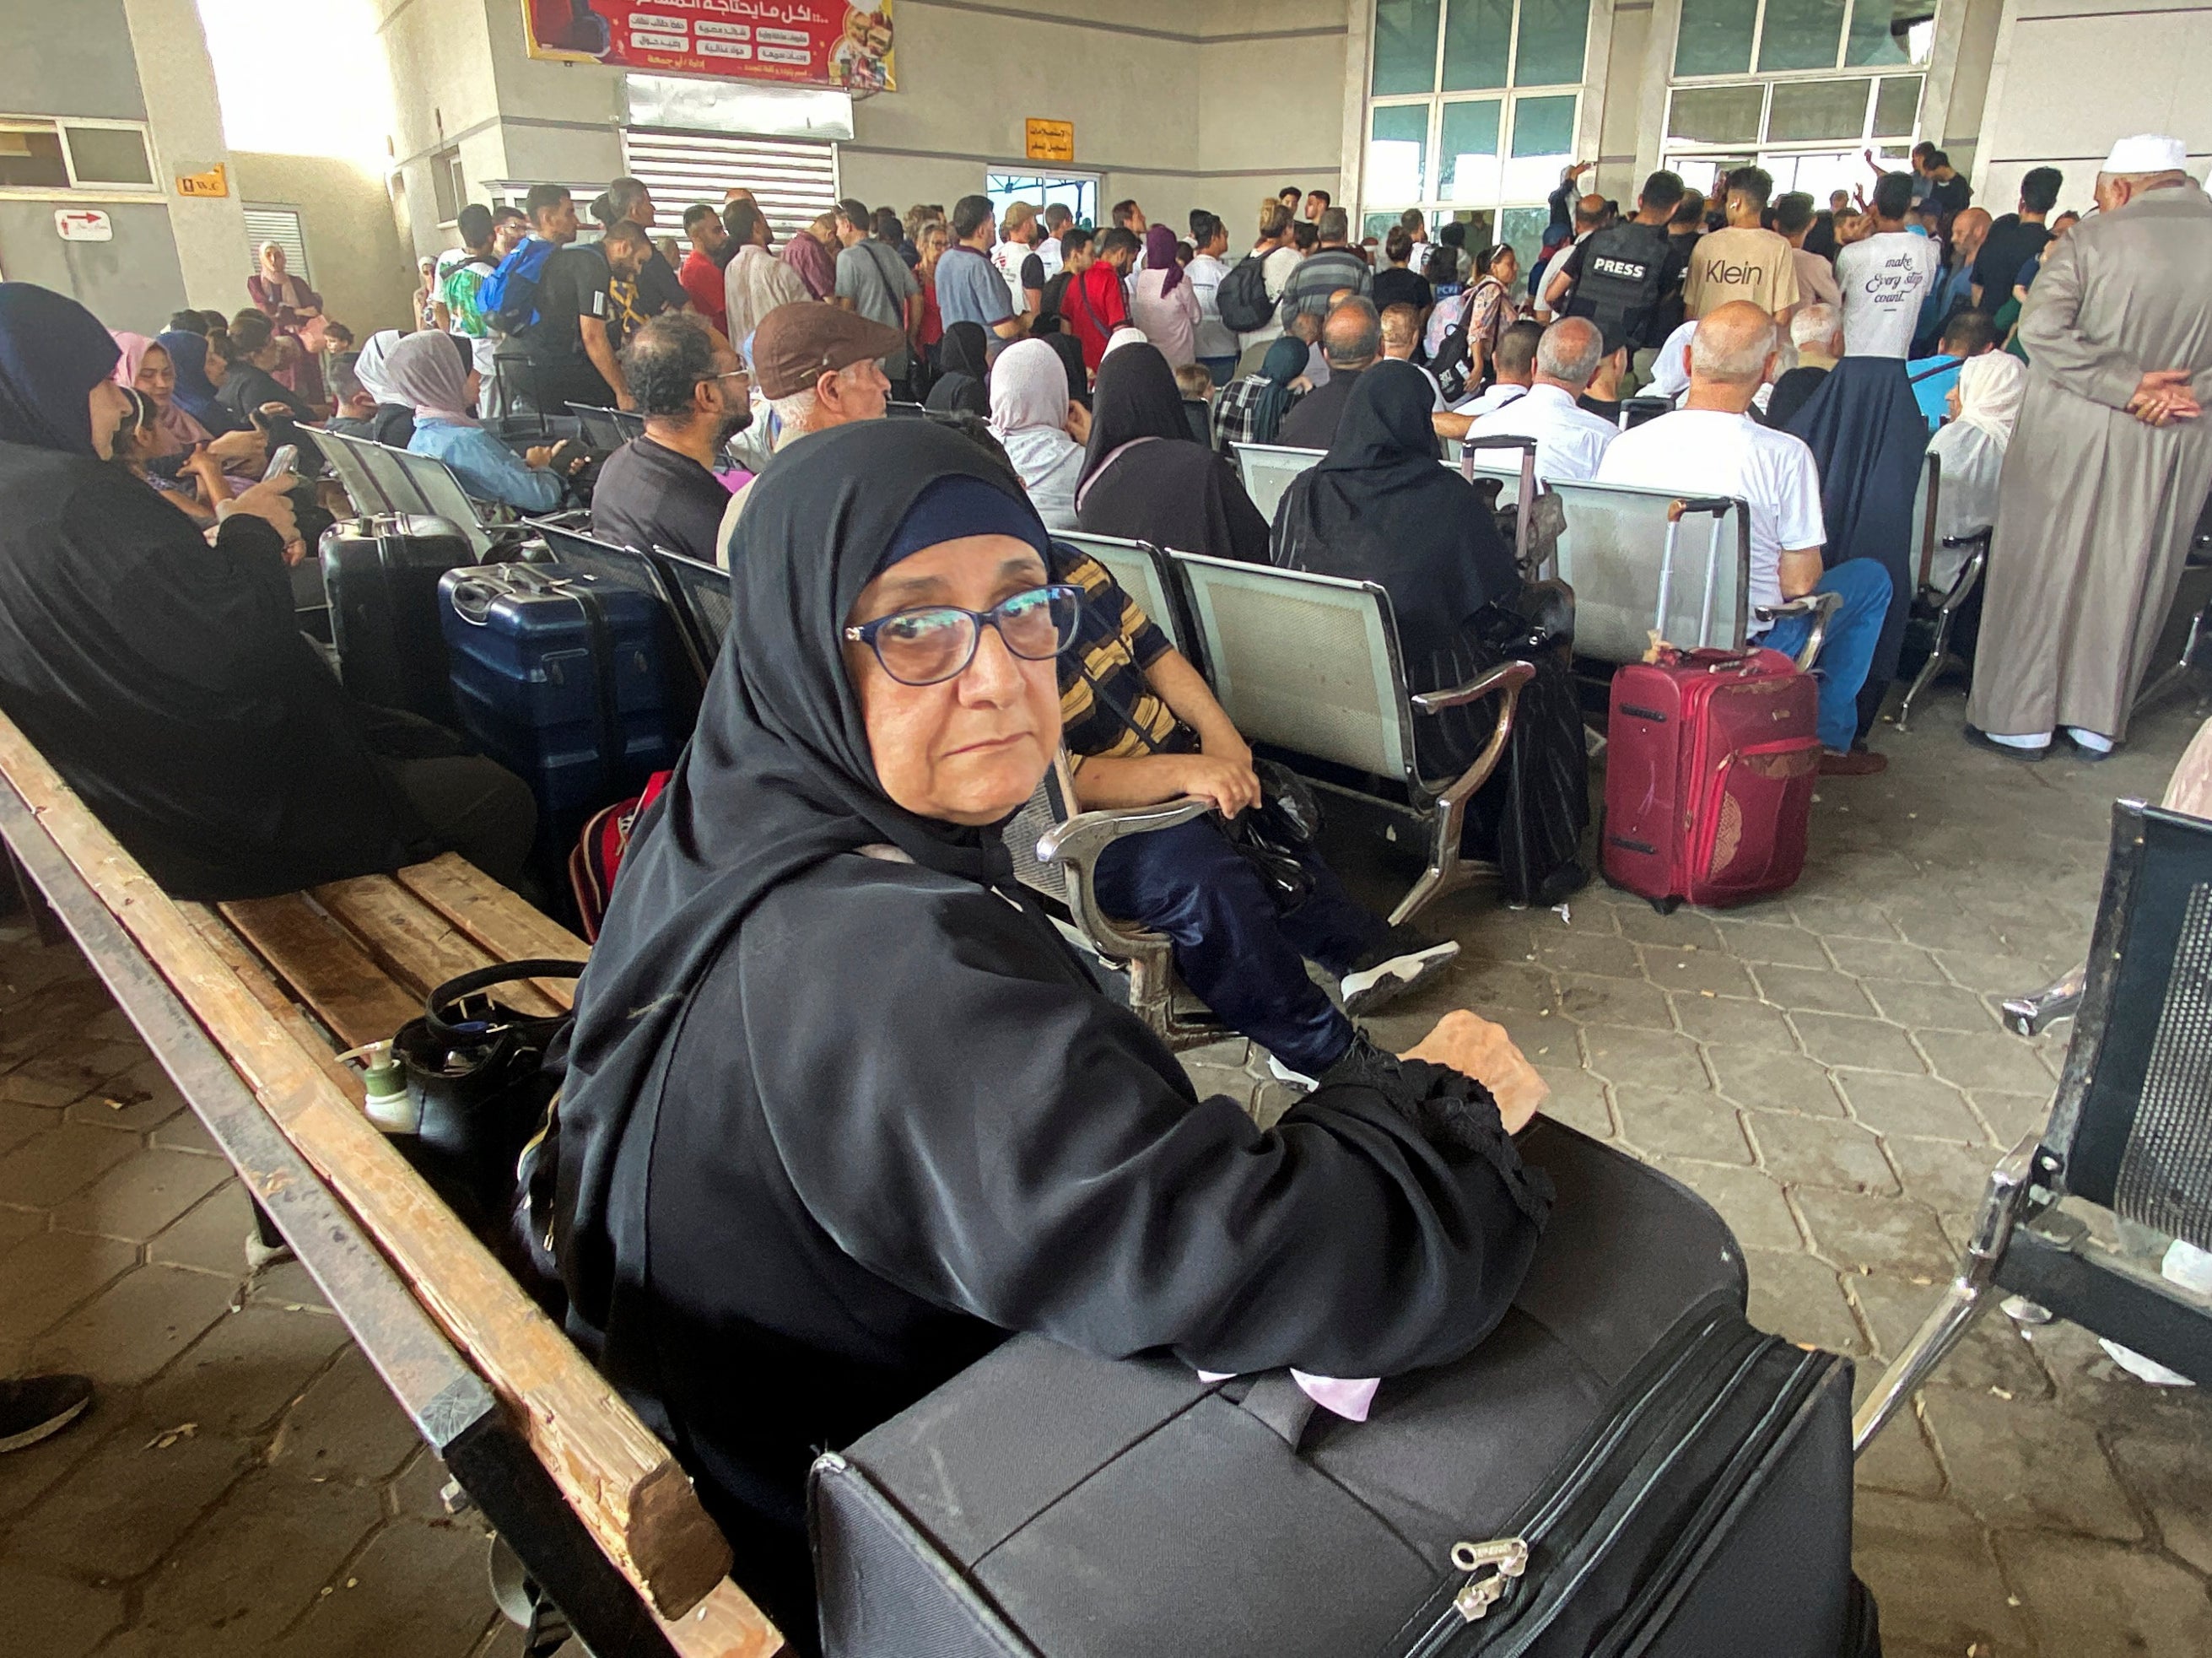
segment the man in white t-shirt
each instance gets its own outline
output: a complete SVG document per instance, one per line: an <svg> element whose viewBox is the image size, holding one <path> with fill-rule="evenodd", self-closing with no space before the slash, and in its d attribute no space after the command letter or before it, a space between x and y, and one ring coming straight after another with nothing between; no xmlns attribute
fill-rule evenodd
<svg viewBox="0 0 2212 1658"><path fill-rule="evenodd" d="M1502 409L1475 420L1468 428L1468 439L1489 436L1523 436L1537 438L1536 464L1540 481L1545 484L1591 480L1619 430L1615 423L1582 409L1578 403L1605 356L1603 337L1596 324L1586 319L1565 318L1549 325L1537 346L1533 384L1527 392Z"/></svg>
<svg viewBox="0 0 2212 1658"><path fill-rule="evenodd" d="M1911 177L1903 173L1888 173L1877 182L1872 197L1876 233L1841 249L1835 260L1836 282L1840 290L1846 355L1907 359L1917 324L1920 307L1941 268L1941 255L1930 238L1906 230L1902 221L1910 206Z"/></svg>
<svg viewBox="0 0 2212 1658"><path fill-rule="evenodd" d="M1858 725L1856 704L1889 603L1893 586L1887 571L1872 559L1853 560L1823 572L1822 550L1826 537L1819 474L1811 452L1801 439L1760 425L1748 413L1753 397L1773 372L1779 337L1771 317L1757 304L1737 301L1717 307L1700 321L1686 352L1690 385L1681 408L1614 438L1598 468L1595 482L1742 499L1749 507L1751 635L1755 641L1794 656L1809 637L1810 620L1791 616L1763 629L1755 610L1810 593L1835 593L1841 598L1814 669L1819 683L1823 774L1863 776L1886 769L1886 757L1851 749Z"/></svg>
<svg viewBox="0 0 2212 1658"><path fill-rule="evenodd" d="M1492 358L1495 380L1478 393L1465 397L1449 410L1432 415L1432 426L1441 438L1463 440L1475 422L1494 414L1526 396L1534 382L1537 349L1543 331L1533 321L1514 323L1503 331Z"/></svg>
<svg viewBox="0 0 2212 1658"><path fill-rule="evenodd" d="M1216 387L1225 385L1233 375L1239 349L1237 337L1220 319L1217 290L1230 269L1224 258L1228 247L1228 228L1219 217L1205 210L1194 210L1189 216L1194 255L1186 268L1186 276L1200 304L1200 319L1194 332L1195 361L1207 368Z"/></svg>

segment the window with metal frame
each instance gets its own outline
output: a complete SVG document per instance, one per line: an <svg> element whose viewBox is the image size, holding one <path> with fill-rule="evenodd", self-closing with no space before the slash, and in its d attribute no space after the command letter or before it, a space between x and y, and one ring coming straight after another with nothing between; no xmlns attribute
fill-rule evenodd
<svg viewBox="0 0 2212 1658"><path fill-rule="evenodd" d="M1419 207L1432 223L1456 218L1470 224L1470 239L1513 242L1525 265L1538 252L1549 213L1544 203L1573 157L1591 23L1590 0L1376 0L1359 223L1361 234L1384 235L1405 208Z"/></svg>
<svg viewBox="0 0 2212 1658"><path fill-rule="evenodd" d="M682 211L700 201L720 209L730 187L750 189L780 245L821 214L832 210L838 197L838 159L836 143L830 142L633 127L623 131L626 169L651 190L658 216L656 233L679 235Z"/></svg>
<svg viewBox="0 0 2212 1658"><path fill-rule="evenodd" d="M993 202L994 212L1002 218L1006 209L1016 201L1024 202L1042 213L1044 209L1056 203L1067 207L1077 224L1095 228L1098 222L1098 178L1095 175L1060 173L1045 174L993 170L987 173L984 192Z"/></svg>
<svg viewBox="0 0 2212 1658"><path fill-rule="evenodd" d="M146 125L139 122L30 116L0 116L0 191L42 194L160 195Z"/></svg>
<svg viewBox="0 0 2212 1658"><path fill-rule="evenodd" d="M1831 191L1866 187L1870 180L1863 156L1869 148L1884 167L1907 168L1923 77L1911 75L1781 79L1713 84L1678 84L1671 89L1663 164L1680 173L1691 188L1708 191L1732 167L1756 163L1772 175L1776 194L1803 190L1824 205Z"/></svg>

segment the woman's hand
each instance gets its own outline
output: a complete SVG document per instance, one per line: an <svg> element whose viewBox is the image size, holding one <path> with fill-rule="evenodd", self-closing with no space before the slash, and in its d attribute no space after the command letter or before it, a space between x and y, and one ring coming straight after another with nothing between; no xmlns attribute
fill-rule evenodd
<svg viewBox="0 0 2212 1658"><path fill-rule="evenodd" d="M1508 1133L1517 1133L1528 1124L1551 1090L1502 1028L1464 1009L1446 1014L1419 1044L1399 1057L1425 1061L1450 1068L1486 1085L1495 1100Z"/></svg>
<svg viewBox="0 0 2212 1658"><path fill-rule="evenodd" d="M256 484L235 496L234 511L260 518L278 531L286 544L288 563L297 563L304 550L300 547L298 526L294 505L288 493L299 481L288 474Z"/></svg>
<svg viewBox="0 0 2212 1658"><path fill-rule="evenodd" d="M201 452L213 457L223 469L257 470L265 465L268 451L267 436L258 429L250 428L212 439Z"/></svg>
<svg viewBox="0 0 2212 1658"><path fill-rule="evenodd" d="M1087 446L1091 435L1091 420L1090 411L1079 403L1071 401L1068 405L1065 428L1069 436L1079 445Z"/></svg>
<svg viewBox="0 0 2212 1658"><path fill-rule="evenodd" d="M1260 783L1251 768L1249 751L1242 763L1208 754L1180 756L1180 793L1208 799L1224 817L1232 818L1243 810L1261 804Z"/></svg>

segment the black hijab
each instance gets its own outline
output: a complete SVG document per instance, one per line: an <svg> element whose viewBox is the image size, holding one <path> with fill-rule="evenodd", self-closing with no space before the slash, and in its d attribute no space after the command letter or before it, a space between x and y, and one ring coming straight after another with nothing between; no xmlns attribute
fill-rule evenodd
<svg viewBox="0 0 2212 1658"><path fill-rule="evenodd" d="M988 419L989 414L988 337L980 324L963 320L947 326L940 348L940 376L928 395L926 406L933 410L970 412Z"/></svg>
<svg viewBox="0 0 2212 1658"><path fill-rule="evenodd" d="M1328 454L1294 482L1279 506L1272 540L1273 561L1280 566L1377 583L1389 592L1409 674L1414 675L1485 603L1512 595L1520 583L1510 555L1468 483L1440 465L1440 446L1431 420L1434 396L1427 378L1410 364L1384 359L1359 374Z"/></svg>
<svg viewBox="0 0 2212 1658"><path fill-rule="evenodd" d="M204 336L173 329L156 336L156 341L168 351L176 378L173 402L212 435L222 435L241 428L236 413L222 404L205 370L210 345Z"/></svg>
<svg viewBox="0 0 2212 1658"><path fill-rule="evenodd" d="M691 740L665 792L641 826L580 992L562 1113L562 1212L580 1239L599 1239L620 1223L607 1212L614 1158L629 1116L648 1092L648 1075L689 993L767 891L834 854L886 842L921 866L986 884L1010 877L1012 863L995 831L955 827L907 811L882 792L840 641L846 619L909 511L930 484L946 476L979 479L1036 516L1018 480L957 433L919 422L863 422L817 434L764 473L750 493L731 556L732 622ZM577 1309L595 1325L605 1321L611 1262L565 1248L562 1268Z"/></svg>
<svg viewBox="0 0 2212 1658"><path fill-rule="evenodd" d="M1086 532L1145 540L1156 545L1250 562L1267 562L1267 524L1246 493L1232 464L1196 439L1164 354L1150 343L1131 343L1109 354L1099 369L1092 405L1092 426L1077 500L1079 527Z"/></svg>
<svg viewBox="0 0 2212 1658"><path fill-rule="evenodd" d="M1088 407L1091 400L1089 371L1084 357L1081 342L1067 331L1059 331L1039 336L1060 357L1066 374L1071 398Z"/></svg>
<svg viewBox="0 0 2212 1658"><path fill-rule="evenodd" d="M110 376L121 355L114 339L90 313L75 301L33 283L0 282L0 440L88 458L97 458L92 439L88 396L93 387Z"/></svg>

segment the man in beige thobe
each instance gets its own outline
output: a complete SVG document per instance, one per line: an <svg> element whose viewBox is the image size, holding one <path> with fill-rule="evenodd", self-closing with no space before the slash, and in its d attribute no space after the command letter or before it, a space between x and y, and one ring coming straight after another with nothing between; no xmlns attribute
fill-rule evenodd
<svg viewBox="0 0 2212 1658"><path fill-rule="evenodd" d="M2175 595L2189 543L2212 483L2212 422L2201 416L2212 389L2212 202L2187 174L2180 141L2148 136L2121 140L2097 179L2098 208L2048 253L2021 314L2019 336L2030 360L2027 391L2004 464L1988 570L1986 601L1967 715L1969 740L1996 743L2022 757L2039 757L2062 726L2085 757L2100 757L2125 734L2130 708Z"/></svg>

